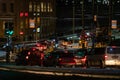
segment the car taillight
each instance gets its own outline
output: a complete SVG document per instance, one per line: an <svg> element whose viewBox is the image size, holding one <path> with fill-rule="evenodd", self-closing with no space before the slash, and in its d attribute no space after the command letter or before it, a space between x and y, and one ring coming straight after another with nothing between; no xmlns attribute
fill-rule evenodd
<svg viewBox="0 0 120 80"><path fill-rule="evenodd" d="M40 47L40 50L43 50L43 47Z"/></svg>
<svg viewBox="0 0 120 80"><path fill-rule="evenodd" d="M29 56L26 56L26 59L29 59Z"/></svg>
<svg viewBox="0 0 120 80"><path fill-rule="evenodd" d="M32 48L33 51L35 51L35 48Z"/></svg>
<svg viewBox="0 0 120 80"><path fill-rule="evenodd" d="M60 58L57 60L61 61L63 59Z"/></svg>
<svg viewBox="0 0 120 80"><path fill-rule="evenodd" d="M52 58L52 56L49 56L49 58Z"/></svg>
<svg viewBox="0 0 120 80"><path fill-rule="evenodd" d="M86 56L81 59L82 61L86 61Z"/></svg>
<svg viewBox="0 0 120 80"><path fill-rule="evenodd" d="M43 49L47 49L45 45L43 48Z"/></svg>
<svg viewBox="0 0 120 80"><path fill-rule="evenodd" d="M109 56L106 55L103 57L107 58Z"/></svg>
<svg viewBox="0 0 120 80"><path fill-rule="evenodd" d="M28 52L28 56L29 55L32 53Z"/></svg>

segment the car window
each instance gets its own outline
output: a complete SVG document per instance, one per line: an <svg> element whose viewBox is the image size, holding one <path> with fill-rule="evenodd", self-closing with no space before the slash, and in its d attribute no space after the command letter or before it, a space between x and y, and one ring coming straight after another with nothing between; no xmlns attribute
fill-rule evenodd
<svg viewBox="0 0 120 80"><path fill-rule="evenodd" d="M120 48L114 48L110 47L112 48L107 48L107 53L114 54L112 53L116 54L120 54Z"/></svg>
<svg viewBox="0 0 120 80"><path fill-rule="evenodd" d="M91 54L97 54L97 55L101 54L105 54L105 48L95 48L93 49L92 49L88 52Z"/></svg>

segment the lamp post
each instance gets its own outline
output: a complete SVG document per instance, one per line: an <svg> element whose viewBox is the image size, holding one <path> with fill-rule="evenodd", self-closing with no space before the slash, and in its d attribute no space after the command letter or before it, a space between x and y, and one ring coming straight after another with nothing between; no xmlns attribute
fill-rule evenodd
<svg viewBox="0 0 120 80"><path fill-rule="evenodd" d="M82 0L82 38L83 36L82 41L82 48L85 48L85 41L84 36L85 34L84 27L85 29L84 24L84 0Z"/></svg>
<svg viewBox="0 0 120 80"><path fill-rule="evenodd" d="M72 1L73 5L73 21L72 19L73 26L73 30L72 30L74 35L75 31L75 4L74 0ZM73 38L73 42L74 44L74 40Z"/></svg>

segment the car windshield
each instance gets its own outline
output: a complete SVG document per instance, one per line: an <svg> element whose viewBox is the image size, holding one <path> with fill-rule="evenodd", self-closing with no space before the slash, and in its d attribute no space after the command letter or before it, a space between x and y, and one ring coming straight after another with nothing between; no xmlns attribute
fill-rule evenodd
<svg viewBox="0 0 120 80"><path fill-rule="evenodd" d="M74 57L73 54L74 53L63 53L65 54L61 54L60 57Z"/></svg>

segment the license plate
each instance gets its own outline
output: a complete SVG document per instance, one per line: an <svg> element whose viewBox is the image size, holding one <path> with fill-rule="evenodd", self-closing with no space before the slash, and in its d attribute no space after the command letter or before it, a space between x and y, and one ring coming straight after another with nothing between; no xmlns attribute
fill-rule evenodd
<svg viewBox="0 0 120 80"><path fill-rule="evenodd" d="M112 56L113 60L114 59L118 58L118 56Z"/></svg>

